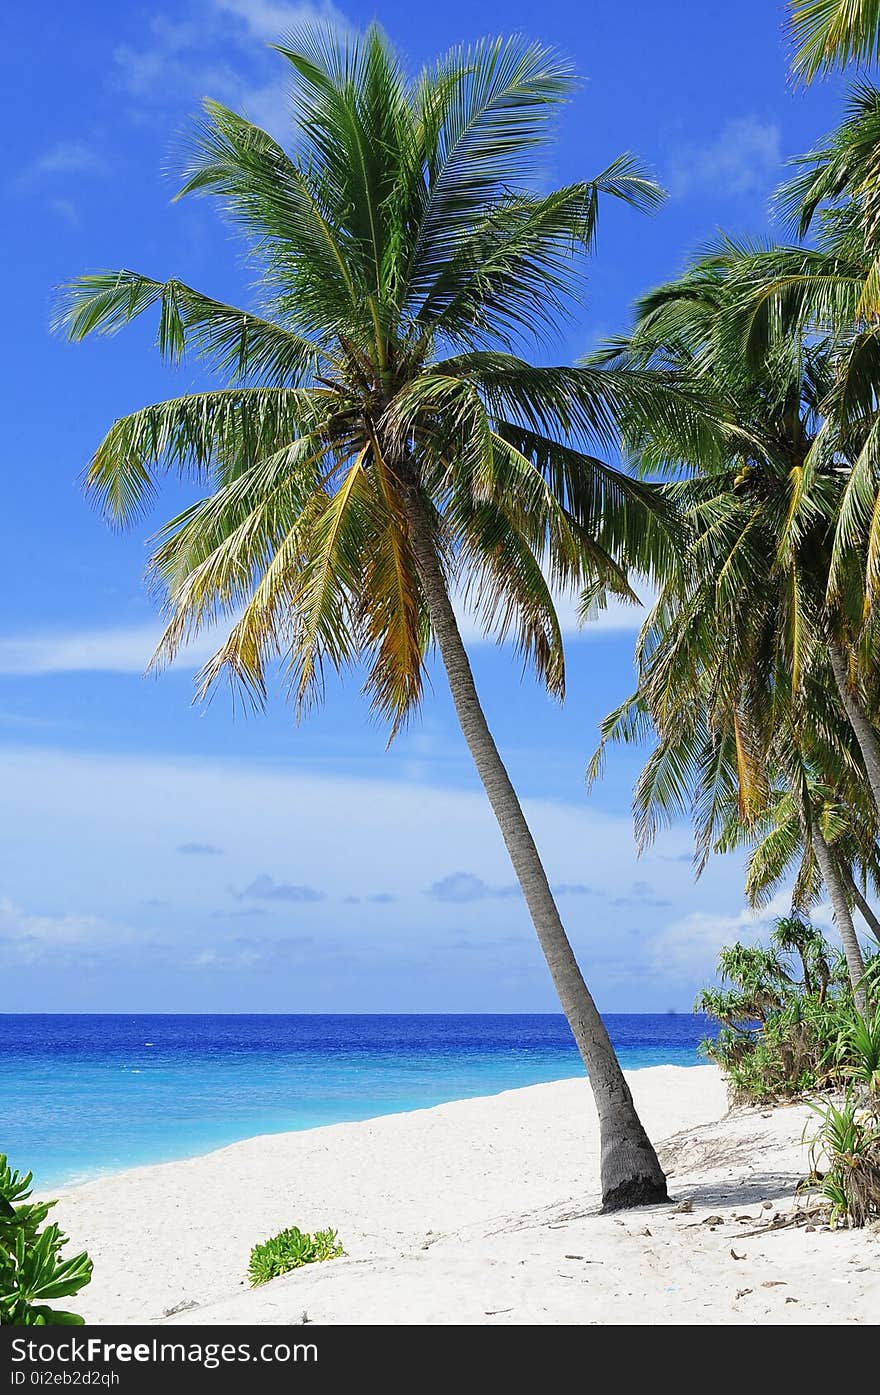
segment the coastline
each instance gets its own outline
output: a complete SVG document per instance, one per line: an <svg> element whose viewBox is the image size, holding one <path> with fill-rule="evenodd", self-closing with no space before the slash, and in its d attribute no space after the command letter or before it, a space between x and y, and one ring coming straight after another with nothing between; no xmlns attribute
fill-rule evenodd
<svg viewBox="0 0 880 1395"><path fill-rule="evenodd" d="M562 1014L312 1015L24 1015L0 1019L0 1092L6 1120L2 1143L14 1164L32 1169L41 1192L66 1189L133 1168L190 1159L253 1137L363 1121L579 1076L584 1069ZM710 1024L692 1014L608 1014L606 1021L625 1071L660 1065L699 1065L698 1043ZM42 1107L48 1089L54 1099L51 1112Z"/></svg>
<svg viewBox="0 0 880 1395"><path fill-rule="evenodd" d="M504 1095L581 1081L588 1084L589 1077L584 1074L530 1084L506 1086L480 1094L426 1104L414 1104L406 1108L395 1108L357 1118L344 1119L328 1124L306 1124L294 1127L266 1129L243 1137L217 1143L216 1146L187 1149L173 1156L154 1160L102 1167L64 1181L41 1183L38 1178L34 1185L40 1196L57 1198L91 1185L145 1171L187 1163L260 1140L316 1133L331 1129L377 1124L386 1119L422 1114L455 1105L495 1100ZM716 1069L704 1062L696 1061L688 1065L665 1063L661 1065L635 1067L624 1072L628 1079L643 1072L668 1068L682 1071Z"/></svg>
<svg viewBox="0 0 880 1395"><path fill-rule="evenodd" d="M55 1215L76 1248L87 1247L95 1263L95 1278L79 1297L78 1308L89 1322L205 1325L330 1323L379 1324L726 1323L843 1323L875 1320L880 1291L878 1233L781 1230L754 1237L771 1215L795 1205L795 1187L804 1170L806 1106L728 1112L725 1086L715 1067L660 1066L627 1073L636 1103L668 1173L671 1194L681 1204L599 1216L598 1132L587 1080L583 1077L356 1123L251 1139L190 1160L135 1169L63 1192ZM246 1272L250 1246L289 1225L337 1228L346 1256L304 1268L257 1289L248 1288Z"/></svg>

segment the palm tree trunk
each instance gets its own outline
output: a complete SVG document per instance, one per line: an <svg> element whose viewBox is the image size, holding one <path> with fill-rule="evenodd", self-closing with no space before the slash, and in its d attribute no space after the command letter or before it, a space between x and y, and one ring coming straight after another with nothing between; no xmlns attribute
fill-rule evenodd
<svg viewBox="0 0 880 1395"><path fill-rule="evenodd" d="M635 1109L632 1097L601 1017L582 976L559 915L535 842L486 720L435 547L435 539L421 499L414 488L407 492L406 505L412 546L431 624L443 661L461 728L496 818L525 899L555 987L587 1071L600 1120L602 1206L608 1210L668 1201L666 1178Z"/></svg>
<svg viewBox="0 0 880 1395"><path fill-rule="evenodd" d="M848 903L845 888L835 859L817 823L814 821L811 831L812 843L823 879L831 901L834 917L841 939L846 959L856 1007L864 1015L867 1009L867 999L863 982L864 964Z"/></svg>
<svg viewBox="0 0 880 1395"><path fill-rule="evenodd" d="M872 723L855 692L850 687L848 665L846 654L836 640L829 638L828 649L831 666L842 705L855 735L864 761L867 777L877 811L880 816L880 739Z"/></svg>
<svg viewBox="0 0 880 1395"><path fill-rule="evenodd" d="M844 881L850 890L854 901L860 912L873 938L880 943L880 920L874 910L861 891L857 884L850 868L843 864L841 870Z"/></svg>

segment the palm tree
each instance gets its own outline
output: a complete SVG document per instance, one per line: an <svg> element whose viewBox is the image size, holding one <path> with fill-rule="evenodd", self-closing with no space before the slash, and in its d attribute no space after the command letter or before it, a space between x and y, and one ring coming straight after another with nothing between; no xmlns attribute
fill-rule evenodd
<svg viewBox="0 0 880 1395"><path fill-rule="evenodd" d="M796 954L801 964L804 991L809 996L817 992L820 1002L824 1001L830 980L830 972L826 952L827 947L821 934L810 924L796 914L776 919L770 940L774 950Z"/></svg>
<svg viewBox="0 0 880 1395"><path fill-rule="evenodd" d="M813 841L805 832L799 804L789 786L768 789L765 807L745 824L736 801L731 801L726 824L712 849L720 854L746 845L751 847L746 870L745 890L748 903L755 908L768 905L775 891L788 882L794 873L791 902L796 919L810 911L820 898L823 885ZM833 788L811 780L809 802L814 822L818 823L840 879L842 895L859 910L871 934L880 942L880 921L866 897L868 880L877 888L880 866L872 809L870 818L850 803L842 803ZM850 781L848 798L861 793Z"/></svg>
<svg viewBox="0 0 880 1395"><path fill-rule="evenodd" d="M840 833L839 812L826 806L832 789L817 783L816 767L834 771L834 782L851 780L845 753L836 738L824 750L818 741L808 757L789 721L769 714L768 694L743 683L729 705L722 707L718 693L731 682L718 665L671 680L669 688L657 684L650 664L640 672L638 690L601 724L601 743L588 768L589 783L599 775L608 742L641 740L653 728L657 738L634 791L634 813L639 846L650 844L660 826L678 816L690 816L695 829L695 872L699 878L710 856L750 844L753 849L747 865L746 896L752 906L764 905L800 855L791 906L804 909L816 900L820 885L825 885L841 940L854 997L861 1009L866 1002L865 965L851 913L852 874L830 840ZM756 728L770 730L770 744L759 754L754 745ZM674 610L659 644L674 643L676 622Z"/></svg>
<svg viewBox="0 0 880 1395"><path fill-rule="evenodd" d="M826 649L833 679L859 744L876 807L880 815L880 746L876 718L876 665L870 661L876 650L876 604L880 582L880 422L875 405L880 348L880 187L876 154L880 140L880 92L864 82L851 90L846 118L822 146L794 160L800 172L779 190L778 203L801 237L815 230L817 246L753 249L741 258L726 328L732 340L745 346L745 358L753 364L770 361L784 344L824 344L826 364L823 387L814 404L814 428L805 448L786 523L786 536L807 536L816 518L816 487L835 477L839 486L825 576L827 616L849 610L849 625L826 633Z"/></svg>
<svg viewBox="0 0 880 1395"><path fill-rule="evenodd" d="M792 36L797 46L792 65L794 72L809 81L818 74L846 67L850 62L863 63L875 62L880 56L880 3L876 0L790 0Z"/></svg>
<svg viewBox="0 0 880 1395"><path fill-rule="evenodd" d="M578 290L579 258L593 243L600 194L650 209L660 193L627 156L595 179L537 193L535 158L571 82L568 68L553 51L521 41L487 41L451 53L410 81L390 43L373 27L359 40L314 30L291 37L278 49L292 69L296 146L292 154L244 118L211 101L196 131L181 193L212 194L245 237L259 272L260 314L233 309L175 280L157 281L127 270L78 277L66 290L62 321L71 339L115 331L150 308L159 308L159 349L174 361L191 345L228 379L226 386L147 407L114 423L89 465L88 486L113 521L127 521L152 498L158 474L172 470L201 482L206 495L162 528L149 568L167 598L168 622L156 659L166 661L204 623L226 617L229 633L202 673L200 693L225 674L261 703L271 663L282 661L299 711L320 695L325 670L365 664L365 692L394 732L420 705L428 648L436 641L463 732L503 836L562 1005L589 1074L600 1120L602 1192L607 1209L664 1200L666 1181L563 927L537 848L484 716L450 596L454 585L469 591L488 632L514 638L551 694L564 694L563 645L551 587L597 584L631 597L627 568L647 565L662 545L654 491L588 454L590 440L609 439L617 405L612 386L593 370L535 366L514 352L520 342L552 334Z"/></svg>
<svg viewBox="0 0 880 1395"><path fill-rule="evenodd" d="M671 374L690 388L693 409L711 432L695 453L693 427L684 439L676 418L654 415L639 402L624 417L625 436L635 463L643 471L662 469L675 479L666 490L680 511L686 542L671 560L657 603L638 640L639 689L604 726L603 739L626 739L651 726L658 738L635 790L636 829L641 845L653 837L658 817L685 810L695 819L698 872L721 843L731 807L750 837L766 811L774 774L790 795L800 836L809 846L830 895L856 994L865 971L845 885L824 833L822 811L811 795L811 781L870 783L871 774L847 690L835 692L835 658L863 627L863 588L853 567L843 573L833 601L827 596L834 523L846 479L839 458L808 474L804 464L821 424L821 406L833 380L828 343L794 333L777 337L758 360L744 354L737 326L741 277L751 272L754 249L725 242L678 280L641 298L632 335L613 342L597 357L612 377L653 374L665 394Z"/></svg>
<svg viewBox="0 0 880 1395"><path fill-rule="evenodd" d="M744 1021L765 1025L768 1015L782 1009L786 990L791 980L786 968L773 950L759 946L745 946L738 942L719 951L718 973L722 983L733 986L701 989L694 1008L731 1028Z"/></svg>

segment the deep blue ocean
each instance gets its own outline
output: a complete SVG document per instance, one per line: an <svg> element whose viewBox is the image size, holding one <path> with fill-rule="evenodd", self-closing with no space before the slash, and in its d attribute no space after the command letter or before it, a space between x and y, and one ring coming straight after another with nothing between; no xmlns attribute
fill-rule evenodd
<svg viewBox="0 0 880 1395"><path fill-rule="evenodd" d="M33 1170L38 1187L55 1187L135 1165L189 1157L253 1135L363 1119L577 1075L582 1066L564 1017L553 1015L270 1015L14 1015L0 1015L0 1149L19 1170ZM607 1026L625 1069L662 1064L699 1065L698 1043L711 1029L699 1015L608 1015Z"/></svg>

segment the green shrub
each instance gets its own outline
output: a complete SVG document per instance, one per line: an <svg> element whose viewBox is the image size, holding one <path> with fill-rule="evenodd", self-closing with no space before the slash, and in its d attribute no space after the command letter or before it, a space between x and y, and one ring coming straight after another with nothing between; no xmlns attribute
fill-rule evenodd
<svg viewBox="0 0 880 1395"><path fill-rule="evenodd" d="M75 1294L91 1281L92 1263L85 1252L62 1260L61 1251L67 1240L56 1223L42 1228L53 1202L30 1203L32 1173L23 1175L10 1169L6 1156L0 1153L0 1325L80 1325L84 1320L76 1314L50 1307L49 1302Z"/></svg>
<svg viewBox="0 0 880 1395"><path fill-rule="evenodd" d="M840 1108L831 1103L812 1106L821 1119L821 1126L811 1141L810 1160L811 1175L801 1184L802 1188L815 1192L830 1204L830 1224L860 1227L880 1216L880 1129L874 1111L862 1109L852 1097L848 1097ZM827 1171L820 1171L820 1165L827 1166Z"/></svg>
<svg viewBox="0 0 880 1395"><path fill-rule="evenodd" d="M737 944L723 948L718 959L721 987L705 988L694 1006L721 1024L716 1038L706 1040L701 1048L724 1072L735 1100L766 1102L819 1089L844 1088L856 1081L877 1093L880 1086L880 1011L861 1019L855 1008L845 964L840 955L834 955L819 930L794 916L777 921L768 947ZM865 979L870 997L876 996L876 985L880 983L880 953L867 959Z"/></svg>
<svg viewBox="0 0 880 1395"><path fill-rule="evenodd" d="M833 1054L834 1063L844 1077L865 1087L871 1097L880 1102L880 1005L871 1016L864 1017L855 1011L851 1020L843 1026L834 1045Z"/></svg>
<svg viewBox="0 0 880 1395"><path fill-rule="evenodd" d="M317 1231L312 1235L303 1232L296 1227L290 1227L264 1242L254 1246L251 1252L249 1267L249 1277L252 1285L256 1286L306 1264L330 1260L343 1255L343 1246L338 1242L336 1230L328 1229Z"/></svg>

